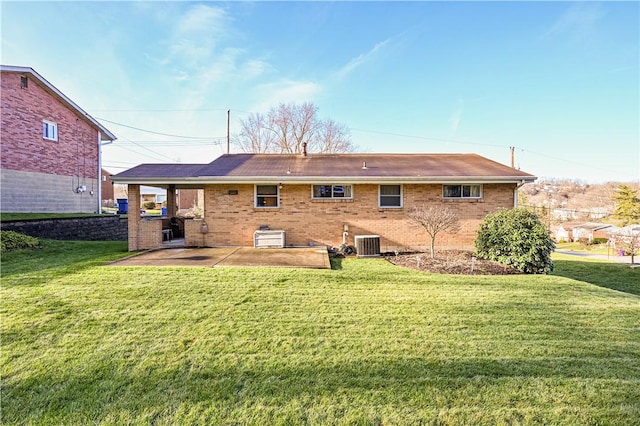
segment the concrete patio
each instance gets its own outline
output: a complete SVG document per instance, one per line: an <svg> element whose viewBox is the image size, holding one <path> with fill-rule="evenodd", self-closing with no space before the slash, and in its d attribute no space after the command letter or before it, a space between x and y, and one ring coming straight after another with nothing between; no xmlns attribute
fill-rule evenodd
<svg viewBox="0 0 640 426"><path fill-rule="evenodd" d="M246 247L210 248L183 248L163 249L144 252L109 264L109 266L186 266L209 267L277 267L331 269L327 248L318 246L319 247L291 248L262 248L258 249Z"/></svg>

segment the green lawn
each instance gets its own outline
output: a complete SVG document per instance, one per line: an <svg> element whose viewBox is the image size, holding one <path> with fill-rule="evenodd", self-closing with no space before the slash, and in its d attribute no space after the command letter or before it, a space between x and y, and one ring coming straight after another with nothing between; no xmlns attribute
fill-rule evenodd
<svg viewBox="0 0 640 426"><path fill-rule="evenodd" d="M621 265L558 259L554 276L450 276L419 273L373 259L348 259L335 263L333 270L172 268L99 267L99 263L126 255L124 243L45 243L45 248L29 255L12 253L2 258L1 346L2 386L2 424L258 424L385 424L554 424L558 425L637 424L640 414L640 272Z"/></svg>

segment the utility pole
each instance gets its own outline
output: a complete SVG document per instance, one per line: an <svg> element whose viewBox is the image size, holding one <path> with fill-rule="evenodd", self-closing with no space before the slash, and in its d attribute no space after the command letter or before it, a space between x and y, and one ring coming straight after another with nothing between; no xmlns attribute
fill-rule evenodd
<svg viewBox="0 0 640 426"><path fill-rule="evenodd" d="M230 154L230 109L228 109L227 112L227 154Z"/></svg>

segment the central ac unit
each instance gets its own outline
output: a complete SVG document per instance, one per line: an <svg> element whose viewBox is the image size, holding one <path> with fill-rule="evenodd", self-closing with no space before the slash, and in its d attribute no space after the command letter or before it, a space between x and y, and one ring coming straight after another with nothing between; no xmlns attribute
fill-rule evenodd
<svg viewBox="0 0 640 426"><path fill-rule="evenodd" d="M380 236L376 235L367 235L363 236L355 236L356 253L358 257L371 257L380 256Z"/></svg>

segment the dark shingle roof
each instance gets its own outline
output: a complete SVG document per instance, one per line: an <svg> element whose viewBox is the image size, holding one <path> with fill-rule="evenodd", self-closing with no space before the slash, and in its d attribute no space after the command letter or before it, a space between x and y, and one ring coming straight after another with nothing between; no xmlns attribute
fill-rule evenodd
<svg viewBox="0 0 640 426"><path fill-rule="evenodd" d="M345 177L463 177L476 176L483 177L506 176L520 176L525 177L532 176L475 154L312 154L305 157L297 155L249 154L235 154L233 155L223 155L213 162L199 170L200 176L257 176L261 177L274 176L289 176L312 177L340 176Z"/></svg>
<svg viewBox="0 0 640 426"><path fill-rule="evenodd" d="M533 181L535 176L512 168L475 154L310 154L305 157L301 155L255 154L226 154L207 164L144 164L133 168L114 176L114 181L128 182L132 179L137 180L164 178L183 178L191 182L245 180L253 179L289 181L296 181L338 177L357 181L398 179L399 180L490 180Z"/></svg>
<svg viewBox="0 0 640 426"><path fill-rule="evenodd" d="M159 163L157 164L142 164L122 172L112 177L115 178L174 178L198 176L198 170L206 166L206 164L165 164Z"/></svg>

